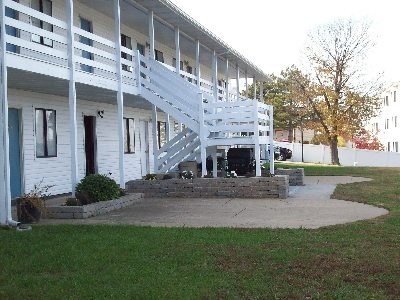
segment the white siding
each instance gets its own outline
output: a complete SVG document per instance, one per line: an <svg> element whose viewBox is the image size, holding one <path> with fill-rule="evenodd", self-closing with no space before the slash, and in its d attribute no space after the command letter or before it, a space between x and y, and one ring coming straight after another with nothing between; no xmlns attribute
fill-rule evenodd
<svg viewBox="0 0 400 300"><path fill-rule="evenodd" d="M9 89L9 95L10 107L21 109L22 113L23 157L24 183L23 191L27 192L43 179L46 185L56 185L49 191L53 194L71 193L70 180L70 147L69 132L68 99L63 97ZM119 183L117 116L117 106L109 104L90 102L77 99L78 152L79 181L85 174L85 161L83 115L97 116L97 110L104 110L104 118L96 117L97 151L97 158L98 174L110 174ZM35 108L56 109L57 143L57 157L51 158L37 158L35 148ZM125 108L125 117L134 118L136 122L135 134L136 140L136 154L124 154L125 164L125 181L140 178L141 172L139 132L138 121L142 119L149 121L151 112L132 108ZM153 166L152 142L150 138L150 165ZM151 134L151 124L148 132Z"/></svg>

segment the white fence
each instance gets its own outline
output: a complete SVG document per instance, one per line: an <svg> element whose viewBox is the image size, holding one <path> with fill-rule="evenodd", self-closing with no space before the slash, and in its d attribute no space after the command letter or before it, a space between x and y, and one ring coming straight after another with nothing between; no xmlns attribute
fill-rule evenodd
<svg viewBox="0 0 400 300"><path fill-rule="evenodd" d="M345 148L339 147L338 151L339 153L339 159L342 166L363 166L386 167L400 167L400 153L368 150L364 150L349 148ZM320 145L304 144L303 147L304 162L315 163L330 164L331 160L330 147L328 146ZM299 143L293 143L277 142L274 144L293 150L293 155L290 161L297 162L302 162L302 145Z"/></svg>

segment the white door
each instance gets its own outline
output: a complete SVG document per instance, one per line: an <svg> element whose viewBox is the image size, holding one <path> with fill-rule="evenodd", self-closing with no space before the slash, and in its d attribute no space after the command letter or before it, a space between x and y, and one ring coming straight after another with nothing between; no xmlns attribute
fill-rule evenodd
<svg viewBox="0 0 400 300"><path fill-rule="evenodd" d="M148 121L142 120L141 119L139 123L140 129L139 127L140 143L140 149L141 171L141 175L144 176L149 173L150 166L149 165L149 138Z"/></svg>

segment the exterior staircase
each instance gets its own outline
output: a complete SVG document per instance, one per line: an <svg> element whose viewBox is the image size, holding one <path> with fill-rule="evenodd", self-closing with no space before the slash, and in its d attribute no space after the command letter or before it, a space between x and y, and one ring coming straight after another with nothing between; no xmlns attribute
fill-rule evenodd
<svg viewBox="0 0 400 300"><path fill-rule="evenodd" d="M207 147L242 145L254 145L256 150L256 158L260 156L260 145L266 145L271 143L272 139L270 132L272 128L272 107L256 100L244 99L233 99L227 95L215 97L212 90L207 91L202 87L190 82L164 65L153 59L147 58L138 53L137 64L138 84L140 95L152 104L181 123L185 124L185 129L170 140L159 149L154 151L155 173L165 173L175 170L180 162L192 160L201 155L201 159L205 163ZM203 163L203 176L206 172L204 163Z"/></svg>

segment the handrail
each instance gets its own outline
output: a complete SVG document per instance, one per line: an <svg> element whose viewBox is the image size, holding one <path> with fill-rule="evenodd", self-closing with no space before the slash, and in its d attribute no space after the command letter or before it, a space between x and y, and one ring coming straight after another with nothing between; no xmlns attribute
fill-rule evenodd
<svg viewBox="0 0 400 300"><path fill-rule="evenodd" d="M65 30L67 29L67 23L60 20L46 14L42 13L27 6L11 0L3 0L5 4L5 6L27 15L41 20Z"/></svg>

